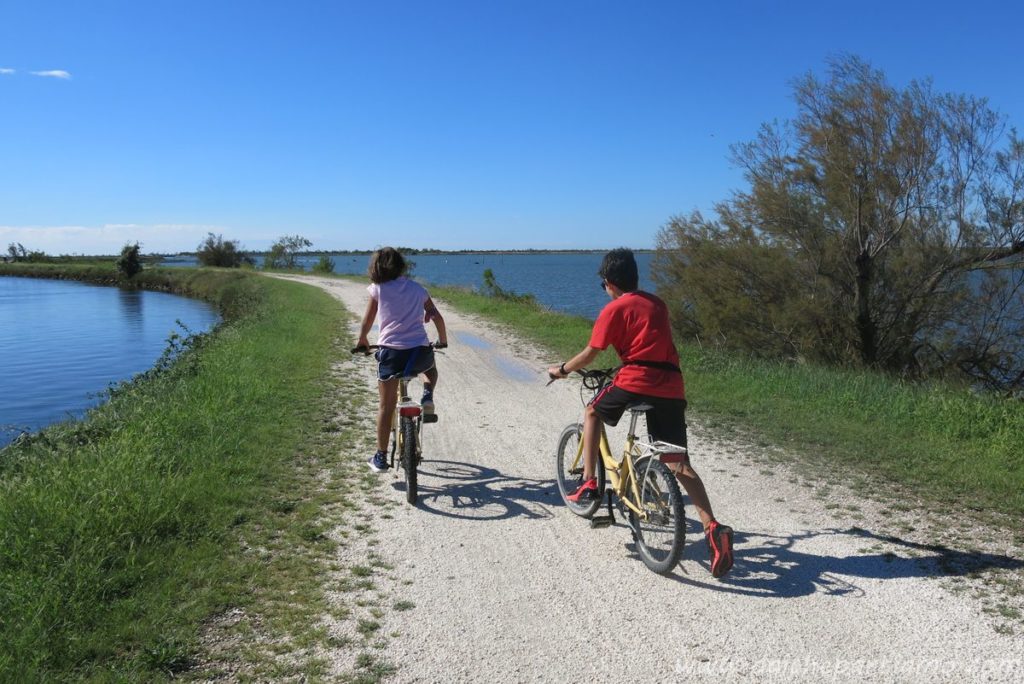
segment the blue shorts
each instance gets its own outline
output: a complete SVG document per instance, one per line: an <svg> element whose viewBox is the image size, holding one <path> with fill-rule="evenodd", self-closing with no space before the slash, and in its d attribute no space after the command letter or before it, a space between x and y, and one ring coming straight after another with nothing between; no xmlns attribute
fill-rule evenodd
<svg viewBox="0 0 1024 684"><path fill-rule="evenodd" d="M389 380L398 377L413 377L432 369L435 364L433 349L429 346L422 346L409 349L403 349L379 348L374 354L378 362L378 376L381 381Z"/></svg>

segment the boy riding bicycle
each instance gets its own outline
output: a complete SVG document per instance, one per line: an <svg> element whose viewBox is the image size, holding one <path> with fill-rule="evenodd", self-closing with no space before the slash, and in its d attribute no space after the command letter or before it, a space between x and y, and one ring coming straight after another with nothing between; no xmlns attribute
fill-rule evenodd
<svg viewBox="0 0 1024 684"><path fill-rule="evenodd" d="M377 451L368 461L369 467L376 472L386 471L389 466L386 456L397 399L397 384L402 376L422 375L424 389L421 403L424 413L432 413L434 409L433 394L438 378L433 352L424 324L432 320L438 333L438 341L433 348L447 347L445 323L425 288L405 276L406 264L401 254L392 247L383 247L371 255L368 272L372 284L367 289L370 297L361 325L357 347L369 347L368 334L379 313L378 351L374 354L378 364L379 405L377 419Z"/></svg>
<svg viewBox="0 0 1024 684"><path fill-rule="evenodd" d="M586 367L609 345L614 347L623 364L612 384L599 393L587 407L584 422L584 472L582 484L568 498L573 501L592 500L599 497L596 471L602 422L615 426L630 403L642 402L654 406L647 414L648 430L652 439L687 447L685 415L685 390L677 352L672 339L667 307L657 296L638 290L638 272L633 252L621 247L606 254L600 268L601 286L611 298L596 320L588 346L571 359L547 371L552 378L565 378L573 371ZM682 463L668 464L692 501L701 519L711 553L711 572L717 578L724 576L733 565L732 529L716 521L703 483L686 458Z"/></svg>

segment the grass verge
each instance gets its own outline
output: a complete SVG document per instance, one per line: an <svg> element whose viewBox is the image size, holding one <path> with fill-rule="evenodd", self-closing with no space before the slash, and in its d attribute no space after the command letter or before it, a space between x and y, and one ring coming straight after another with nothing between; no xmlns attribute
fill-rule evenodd
<svg viewBox="0 0 1024 684"><path fill-rule="evenodd" d="M1001 512L1019 519L1024 512L1024 453L1020 436L1024 434L1024 402L978 395L962 388L942 384L914 385L877 373L767 362L681 348L691 415L712 426L726 426L756 432L762 445L776 444L827 472L863 473L876 482L893 484L940 507L961 506L976 510ZM570 357L587 343L592 324L588 319L555 313L531 303L480 295L463 289L432 287L432 293L454 306L507 326L556 354L553 361ZM616 365L616 358L607 352L594 365Z"/></svg>
<svg viewBox="0 0 1024 684"><path fill-rule="evenodd" d="M135 278L136 285L191 294L214 302L226 317L223 326L189 344L175 362L122 386L84 421L55 425L0 453L0 682L49 679L154 680L197 671L203 625L228 610L259 611L259 629L273 638L287 633L291 649L326 639L315 627L325 604L318 574L336 543L327 535L322 510L345 501L345 488L316 485L352 429L336 416L367 411L361 406L340 407L327 369L348 343L343 310L328 295L305 286L228 270L148 269ZM4 265L0 274L71 278L96 282L120 282L110 264L73 265L21 270ZM302 658L289 668L277 663L271 675L315 676L318 664ZM349 401L366 401L357 391Z"/></svg>

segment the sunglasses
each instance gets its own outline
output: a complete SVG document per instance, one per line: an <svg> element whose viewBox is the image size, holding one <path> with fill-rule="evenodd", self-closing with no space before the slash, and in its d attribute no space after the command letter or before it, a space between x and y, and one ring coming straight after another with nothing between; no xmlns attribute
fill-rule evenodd
<svg viewBox="0 0 1024 684"><path fill-rule="evenodd" d="M603 290L605 290L607 286L607 281L603 279L602 279L600 284L600 288Z"/></svg>

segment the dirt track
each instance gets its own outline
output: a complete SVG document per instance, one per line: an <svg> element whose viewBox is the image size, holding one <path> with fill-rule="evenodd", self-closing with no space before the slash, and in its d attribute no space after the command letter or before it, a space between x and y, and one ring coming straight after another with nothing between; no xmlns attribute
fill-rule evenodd
<svg viewBox="0 0 1024 684"><path fill-rule="evenodd" d="M1021 681L1024 677L1024 636L1001 632L967 591L955 594L939 565L956 566L956 554L895 541L872 531L871 520L848 508L825 508L858 500L836 488L823 502L802 478L781 467L758 464L741 446L716 441L697 425L691 425L692 461L705 480L719 518L736 528L736 566L722 582L709 576L706 547L692 513L684 559L669 578L650 573L636 555L625 524L594 531L562 506L553 479L553 450L562 427L580 417L578 384L563 381L545 389L544 369L551 361L480 320L456 313L441 303L452 348L438 360L437 424L424 427L425 462L420 477L420 505L406 506L400 472L384 473L386 497L402 504L377 523L380 553L403 579L402 597L416 604L413 610L387 614L385 628L400 635L388 643L387 658L400 666L397 681L593 681L628 676L638 681ZM297 278L326 289L357 315L365 309L366 288L351 282L307 276ZM368 387L374 386L372 363L359 365ZM1020 564L997 553L991 563L1006 565Z"/></svg>

